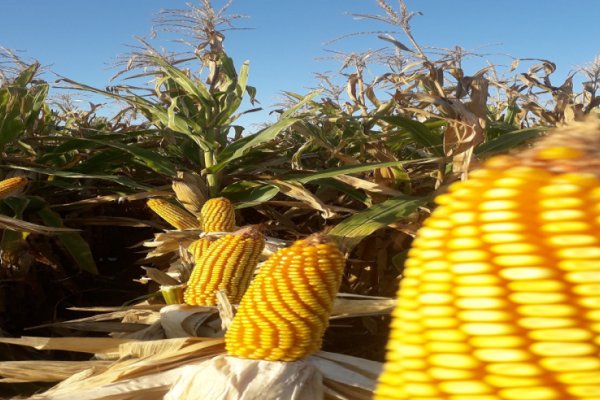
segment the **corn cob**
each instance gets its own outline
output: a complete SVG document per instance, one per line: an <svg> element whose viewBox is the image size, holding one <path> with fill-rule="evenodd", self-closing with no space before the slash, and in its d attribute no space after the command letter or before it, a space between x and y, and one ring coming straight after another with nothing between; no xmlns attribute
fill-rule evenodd
<svg viewBox="0 0 600 400"><path fill-rule="evenodd" d="M0 199L6 198L11 196L19 192L23 187L27 185L28 179L19 175L18 177L14 177L6 179L0 181Z"/></svg>
<svg viewBox="0 0 600 400"><path fill-rule="evenodd" d="M194 241L188 246L187 250L191 253L195 263L197 263L200 257L210 246L213 242L215 238L207 236L208 237L203 237L198 239Z"/></svg>
<svg viewBox="0 0 600 400"><path fill-rule="evenodd" d="M302 240L297 241L290 247L282 249L273 254L262 266L243 299L228 331L225 337L226 349L229 354L240 358L261 359L271 361L294 361L305 357L319 350L332 308L334 299L339 288L344 266L344 257L335 244L329 241L322 235L317 234Z"/></svg>
<svg viewBox="0 0 600 400"><path fill-rule="evenodd" d="M234 207L228 199L221 197L219 198L213 198L206 201L202 207L201 212L202 229L206 232L230 232L234 230L235 222L235 216Z"/></svg>
<svg viewBox="0 0 600 400"><path fill-rule="evenodd" d="M147 203L150 209L171 225L177 229L196 229L200 228L200 224L194 216L185 210L164 199L157 199L153 198L148 200Z"/></svg>
<svg viewBox="0 0 600 400"><path fill-rule="evenodd" d="M435 199L439 206L419 231L410 251L398 296L400 302L394 311L386 363L376 391L376 399L444 400L531 400L600 399L600 225L600 187L598 153L600 146L600 122L592 121L595 132L589 133L590 122L583 124L585 139L578 132L578 127L550 136L537 147L518 156L499 156L488 160L483 169L473 172L468 181L452 184L447 193Z"/></svg>
<svg viewBox="0 0 600 400"><path fill-rule="evenodd" d="M207 194L207 188L203 179L198 174L187 171L178 171L177 176L172 183L172 189L179 203L188 211L195 215L199 215L202 206L208 197Z"/></svg>
<svg viewBox="0 0 600 400"><path fill-rule="evenodd" d="M265 244L264 238L256 226L250 226L222 237L212 243L208 249L204 251L197 261L184 294L184 300L186 304L211 306L216 304L216 291L225 290L231 303L238 304L249 284Z"/></svg>

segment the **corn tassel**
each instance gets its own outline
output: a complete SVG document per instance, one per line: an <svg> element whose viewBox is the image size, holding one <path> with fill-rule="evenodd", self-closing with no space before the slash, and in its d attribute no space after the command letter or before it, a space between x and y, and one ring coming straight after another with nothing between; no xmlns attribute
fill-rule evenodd
<svg viewBox="0 0 600 400"><path fill-rule="evenodd" d="M12 196L20 192L24 186L26 186L28 182L27 178L21 176L13 177L0 181L0 199Z"/></svg>
<svg viewBox="0 0 600 400"><path fill-rule="evenodd" d="M399 292L399 303L393 314L386 364L376 392L376 399L450 400L585 400L600 399L600 225L600 177L597 159L600 139L600 123L595 121L596 132L583 131L588 138L581 139L579 134L559 133L519 157L501 156L490 159L483 169L473 172L469 181L452 184L448 192L435 199L439 206L419 231L409 254Z"/></svg>
<svg viewBox="0 0 600 400"><path fill-rule="evenodd" d="M150 209L171 225L177 229L196 229L200 228L200 224L194 216L185 210L163 199L153 199L148 199L147 204Z"/></svg>
<svg viewBox="0 0 600 400"><path fill-rule="evenodd" d="M242 358L276 361L293 361L306 357L320 349L322 340L339 286L344 267L344 257L335 244L331 243L323 235L314 235L306 239L297 241L290 247L282 249L273 254L262 266L243 299L228 331L225 337L227 353Z"/></svg>
<svg viewBox="0 0 600 400"><path fill-rule="evenodd" d="M213 198L206 201L202 207L201 212L202 229L206 232L230 232L234 230L235 224L235 216L234 207L228 199L221 197L219 198Z"/></svg>
<svg viewBox="0 0 600 400"><path fill-rule="evenodd" d="M197 261L184 294L184 300L186 304L211 306L216 304L216 291L225 290L230 302L236 304L240 301L249 284L265 244L264 237L255 226L250 226L239 230L234 233L224 236L213 242L207 250L203 252Z"/></svg>

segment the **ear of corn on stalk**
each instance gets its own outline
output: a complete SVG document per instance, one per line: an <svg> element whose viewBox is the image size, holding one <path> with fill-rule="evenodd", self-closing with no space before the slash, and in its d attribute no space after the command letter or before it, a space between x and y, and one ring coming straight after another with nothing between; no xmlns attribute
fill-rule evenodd
<svg viewBox="0 0 600 400"><path fill-rule="evenodd" d="M406 263L404 276L398 293L399 303L394 311L386 363L376 391L376 399L531 400L600 399L600 196L600 187L598 153L600 149L600 123L595 120L550 136L537 147L518 156L499 156L488 160L483 169L473 172L468 181L452 184L447 194L440 195L436 201L439 205L418 233Z"/></svg>
<svg viewBox="0 0 600 400"><path fill-rule="evenodd" d="M195 215L199 215L202 206L208 197L207 195L208 190L204 181L198 174L187 171L178 171L177 176L172 183L172 188L179 203L188 211Z"/></svg>
<svg viewBox="0 0 600 400"><path fill-rule="evenodd" d="M256 226L251 226L240 229L234 233L223 236L211 244L207 250L203 252L196 262L184 294L184 300L186 304L211 306L216 304L215 292L219 290L225 290L231 303L239 303L250 282L253 273L257 265L259 257L265 245L265 239Z"/></svg>
<svg viewBox="0 0 600 400"><path fill-rule="evenodd" d="M184 209L166 200L153 198L148 200L147 203L148 207L168 223L177 229L195 229L200 228L200 224L195 217Z"/></svg>
<svg viewBox="0 0 600 400"><path fill-rule="evenodd" d="M28 179L24 177L20 176L18 177L14 177L6 179L0 181L0 199L6 198L16 194L20 192L28 183Z"/></svg>
<svg viewBox="0 0 600 400"><path fill-rule="evenodd" d="M206 232L230 232L234 230L235 224L235 211L233 206L228 199L222 197L218 198L213 198L206 201L202 207L200 214L201 215L200 219L202 223L202 230Z"/></svg>
<svg viewBox="0 0 600 400"><path fill-rule="evenodd" d="M344 257L335 244L326 239L323 235L314 235L304 240L297 241L290 247L282 249L273 254L263 265L243 298L231 325L225 336L226 348L229 354L240 358L261 359L271 361L293 361L306 357L320 349L322 340L339 286L344 267Z"/></svg>

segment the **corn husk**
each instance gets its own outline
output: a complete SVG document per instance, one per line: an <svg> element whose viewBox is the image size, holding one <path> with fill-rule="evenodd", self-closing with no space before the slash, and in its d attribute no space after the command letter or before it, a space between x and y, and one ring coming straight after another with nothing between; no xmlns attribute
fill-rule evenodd
<svg viewBox="0 0 600 400"><path fill-rule="evenodd" d="M28 371L15 371L21 364L0 363L0 377L12 382L56 381L70 376L48 391L31 399L91 399L160 399L167 394L173 398L196 398L198 391L195 386L202 382L216 393L225 389L221 397L204 397L212 399L238 399L264 398L266 393L281 393L277 398L304 399L370 399L381 367L380 363L339 354L320 352L296 363L287 363L237 359L225 355L222 338L210 339L189 336L223 336L222 322L232 318L233 306L221 303L219 307L195 307L184 305L167 305L159 308L155 305L138 305L125 308L97 307L83 310L108 313L82 319L78 323L100 324L116 318L126 321L150 324L145 329L111 338L0 338L0 342L29 346L37 348L76 351L94 353L97 364L72 362L61 371L50 371L47 364L27 363ZM387 313L393 305L391 299L339 294L331 319ZM253 371L260 379L246 384ZM218 376L229 384L216 384Z"/></svg>
<svg viewBox="0 0 600 400"><path fill-rule="evenodd" d="M219 313L217 307L193 306L183 305L170 305L162 308L160 314L160 322L167 338L173 338L194 336L201 337L222 337L224 333L221 328L221 321L219 317Z"/></svg>
<svg viewBox="0 0 600 400"><path fill-rule="evenodd" d="M323 393L322 376L316 367L305 360L293 362L275 362L241 359L234 357L223 355L195 365L189 365L181 371L181 375L164 397L165 400L200 399L245 400L259 399L264 400L272 400L283 399L296 400L323 399Z"/></svg>
<svg viewBox="0 0 600 400"><path fill-rule="evenodd" d="M197 216L199 215L203 204L209 198L207 186L201 176L195 173L186 171L177 171L177 178L173 180L172 188L180 204L182 204L188 211Z"/></svg>
<svg viewBox="0 0 600 400"><path fill-rule="evenodd" d="M204 362L188 366L166 395L165 400L205 399L232 400L270 400L285 399L300 400L339 399L370 399L378 376L381 370L381 363L333 353L319 352L312 356L295 362L282 362L242 359L226 355L218 356Z"/></svg>
<svg viewBox="0 0 600 400"><path fill-rule="evenodd" d="M240 399L265 398L267 392L282 390L280 399L369 399L381 368L381 363L334 353L320 352L306 359L294 363L272 362L238 359L227 356L224 351L223 339L185 338L145 341L110 339L104 342L88 341L88 346L79 344L83 338L68 338L72 340L54 340L50 338L41 338L37 340L23 340L13 339L9 342L28 345L40 348L65 349L91 352L100 350L115 357L115 361L110 364L91 365L84 361L79 368L75 363L69 366L73 375L42 394L31 397L32 399L81 400L110 399L162 399L164 395L179 399L186 393L192 393L190 399L206 398L213 399ZM19 381L47 380L61 378L64 374L52 377L47 372L47 366L29 364L29 374L19 375ZM216 378L228 381L226 397L200 397L195 386L200 383L219 393L223 386ZM0 363L0 375L10 379L16 377L15 372L5 373L15 364ZM250 382L252 371L259 380ZM241 381L249 383L240 386Z"/></svg>
<svg viewBox="0 0 600 400"><path fill-rule="evenodd" d="M0 363L0 376L4 377L0 379L0 383L46 382L55 382L67 379L71 376L82 371L90 369L96 372L102 372L113 362L101 360L79 361L56 361L36 360L34 361L8 361Z"/></svg>

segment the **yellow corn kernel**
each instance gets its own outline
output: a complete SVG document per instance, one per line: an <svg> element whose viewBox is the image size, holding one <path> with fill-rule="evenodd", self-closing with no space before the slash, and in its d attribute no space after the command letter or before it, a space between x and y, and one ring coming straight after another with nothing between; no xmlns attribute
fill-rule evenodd
<svg viewBox="0 0 600 400"><path fill-rule="evenodd" d="M147 203L148 207L168 223L177 229L199 229L200 225L196 218L192 214L168 201L163 199L153 199L148 199Z"/></svg>
<svg viewBox="0 0 600 400"><path fill-rule="evenodd" d="M198 261L201 256L210 246L214 242L214 238L206 236L208 237L203 237L198 239L194 241L188 246L187 250L191 253L195 263Z"/></svg>
<svg viewBox="0 0 600 400"><path fill-rule="evenodd" d="M0 199L6 198L11 196L19 192L28 183L28 179L24 177L20 176L18 177L14 177L6 179L0 181Z"/></svg>
<svg viewBox="0 0 600 400"><path fill-rule="evenodd" d="M234 207L228 199L221 197L219 198L213 198L206 201L202 207L201 212L202 229L206 232L230 232L234 230L235 222L235 216Z"/></svg>
<svg viewBox="0 0 600 400"><path fill-rule="evenodd" d="M239 303L249 284L265 244L265 239L257 227L250 226L241 229L231 234L226 235L213 242L201 255L197 260L187 285L184 295L184 303L191 305L200 305L209 306L216 305L216 291L225 290L229 301L235 304Z"/></svg>
<svg viewBox="0 0 600 400"><path fill-rule="evenodd" d="M579 400L600 398L600 284L600 207L595 206L600 180L597 173L570 171L566 174L554 165L580 157L581 151L565 147L549 147L531 155L533 161L516 157L492 159L485 164L485 168L471 175L470 183L456 183L450 193L444 194L439 206L418 233L406 263L405 276L398 292L399 304L393 312L393 322L387 348L387 360L376 390L376 400L464 399L515 400L528 399ZM439 282L427 267L434 263L443 265L445 286L435 285ZM449 329L461 334L460 347L447 334ZM462 196L463 191L476 185L479 195ZM466 238L461 232L468 228L483 235ZM425 341L414 340L415 335L424 335ZM467 219L458 211L469 210ZM534 165L537 160L548 161L540 166ZM435 228L434 241L430 232Z"/></svg>
<svg viewBox="0 0 600 400"><path fill-rule="evenodd" d="M344 257L335 244L319 233L302 240L296 241L292 246L277 251L264 263L242 300L237 313L225 337L226 349L229 354L240 358L259 359L274 361L293 361L306 357L320 349L323 337L340 283L345 264Z"/></svg>

